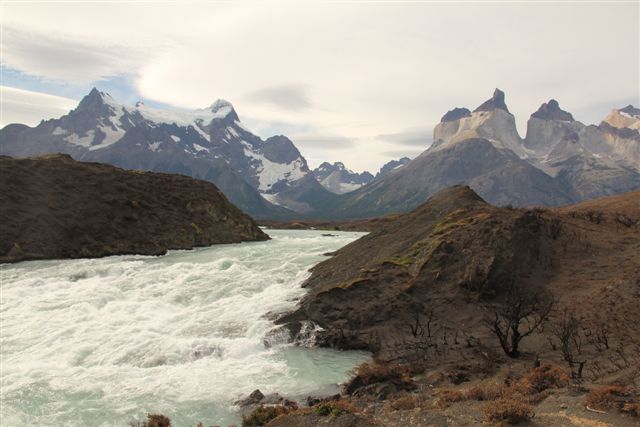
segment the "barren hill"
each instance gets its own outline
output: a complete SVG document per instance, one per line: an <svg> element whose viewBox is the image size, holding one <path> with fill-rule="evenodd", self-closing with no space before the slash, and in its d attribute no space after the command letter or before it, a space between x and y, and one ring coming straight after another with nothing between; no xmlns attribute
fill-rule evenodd
<svg viewBox="0 0 640 427"><path fill-rule="evenodd" d="M337 251L334 256L313 268L312 275L305 284L309 291L297 311L281 320L295 330L297 320L311 320L323 328L319 338L320 344L342 348L369 349L385 360L404 360L416 357L437 361L446 348L446 361L453 362L462 357L478 358L485 347L499 349L497 340L486 327L487 311L505 301L506 294L515 284L529 293L548 292L557 302L552 315L556 316L566 307L588 323L611 322L612 339L621 342L631 333L640 336L637 327L640 315L635 308L640 294L640 191L556 209L521 209L497 208L485 202L468 187L456 186L441 191L412 212L397 216L389 221L378 221L373 232ZM550 351L543 336L523 341L525 351L540 353ZM639 348L639 342L625 342L627 357ZM429 331L429 343L423 342L426 327ZM604 371L615 368L610 361Z"/></svg>
<svg viewBox="0 0 640 427"><path fill-rule="evenodd" d="M178 175L123 170L106 164L76 162L67 155L53 155L39 158L15 159L0 155L0 262L12 262L30 259L96 257L120 254L139 254L160 255L171 249L183 249L214 244L268 239L251 218L233 205L212 183Z"/></svg>

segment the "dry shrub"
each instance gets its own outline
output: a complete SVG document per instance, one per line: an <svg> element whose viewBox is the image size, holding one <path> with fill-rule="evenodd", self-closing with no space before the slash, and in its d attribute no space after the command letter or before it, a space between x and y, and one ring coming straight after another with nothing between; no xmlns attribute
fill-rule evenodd
<svg viewBox="0 0 640 427"><path fill-rule="evenodd" d="M551 365L543 365L528 372L519 379L507 385L496 383L481 383L464 390L444 389L439 392L440 402L445 404L447 403L471 400L484 401L494 401L498 399L507 398L511 396L517 396L526 397L526 400L530 403L538 402L546 397L541 392L550 389L564 387L569 383L569 376L565 370Z"/></svg>
<svg viewBox="0 0 640 427"><path fill-rule="evenodd" d="M270 421L280 416L291 412L291 408L280 405L268 406L260 405L253 410L249 415L243 416L242 423L242 427L251 427L264 426Z"/></svg>
<svg viewBox="0 0 640 427"><path fill-rule="evenodd" d="M141 422L139 421L131 421L129 424L130 427L171 427L171 422L169 418L163 415L159 414L148 414L146 420Z"/></svg>
<svg viewBox="0 0 640 427"><path fill-rule="evenodd" d="M416 401L413 395L407 395L396 399L390 402L390 406L395 410L410 410L416 408Z"/></svg>
<svg viewBox="0 0 640 427"><path fill-rule="evenodd" d="M638 393L633 391L628 387L617 385L609 385L592 389L587 395L586 400L586 405L591 408L602 410L610 410L614 409L636 417L640 416L640 401L638 397Z"/></svg>
<svg viewBox="0 0 640 427"><path fill-rule="evenodd" d="M502 396L505 387L497 383L485 383L483 384L478 384L464 390L448 389L444 389L439 392L440 401L445 403L450 402L455 402L471 400L484 401L494 400Z"/></svg>
<svg viewBox="0 0 640 427"><path fill-rule="evenodd" d="M468 400L488 401L497 399L501 396L503 391L503 387L499 384L495 383L485 383L476 385L468 389L465 394L466 394Z"/></svg>
<svg viewBox="0 0 640 427"><path fill-rule="evenodd" d="M394 364L390 364L372 363L374 364L364 363L359 366L356 370L356 375L363 379L366 384L389 381L395 384L412 382L408 373L408 369L406 366Z"/></svg>
<svg viewBox="0 0 640 427"><path fill-rule="evenodd" d="M409 389L413 387L413 382L409 374L409 370L406 366L395 364L387 364L374 362L373 364L365 363L358 366L355 371L355 375L345 384L345 391L350 394L362 387L376 383L389 382L395 385L400 389Z"/></svg>
<svg viewBox="0 0 640 427"><path fill-rule="evenodd" d="M464 401L467 400L467 396L465 392L461 390L448 389L444 389L438 393L440 402L444 403Z"/></svg>
<svg viewBox="0 0 640 427"><path fill-rule="evenodd" d="M536 394L548 389L566 387L569 383L570 377L564 369L548 364L546 364L535 368L527 373L521 378L509 386L512 392L521 394L525 396Z"/></svg>
<svg viewBox="0 0 640 427"><path fill-rule="evenodd" d="M521 400L517 398L502 398L492 401L486 403L483 408L483 415L486 421L493 423L504 422L511 424L515 424L532 418L534 414L533 411L533 406Z"/></svg>
<svg viewBox="0 0 640 427"><path fill-rule="evenodd" d="M333 416L333 417L341 415L345 413L353 413L357 412L357 408L351 403L345 400L326 400L313 407L313 411L317 414L321 416Z"/></svg>

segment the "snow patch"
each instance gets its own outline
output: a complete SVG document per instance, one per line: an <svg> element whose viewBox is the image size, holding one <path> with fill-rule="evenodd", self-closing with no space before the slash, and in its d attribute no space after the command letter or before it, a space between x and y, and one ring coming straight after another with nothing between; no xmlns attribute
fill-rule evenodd
<svg viewBox="0 0 640 427"><path fill-rule="evenodd" d="M123 137L126 132L120 125L123 117L126 112L125 107L116 103L116 101L107 94L102 93L103 100L110 108L114 115L107 119L103 120L102 125L97 128L106 135L104 138L99 144L89 147L90 150L95 150L104 148L113 144Z"/></svg>
<svg viewBox="0 0 640 427"><path fill-rule="evenodd" d="M149 149L154 152L160 151L159 150L159 148L162 143L162 141L157 141L159 142L154 142L149 144Z"/></svg>
<svg viewBox="0 0 640 427"><path fill-rule="evenodd" d="M201 130L197 123L203 123L208 124L215 119L225 118L233 109L229 107L224 107L214 112L210 109L200 109L183 111L179 110L165 110L149 107L145 105L130 108L132 108L137 111L147 120L157 123L173 124L186 127L190 125L194 126L197 130Z"/></svg>
<svg viewBox="0 0 640 427"><path fill-rule="evenodd" d="M303 163L300 158L285 164L272 162L262 155L249 149L250 145L244 141L241 141L245 147L244 152L247 157L257 160L260 164L256 171L259 182L259 190L262 192L268 191L275 184L283 179L288 182L292 182L305 176L307 174L301 170Z"/></svg>
<svg viewBox="0 0 640 427"><path fill-rule="evenodd" d="M262 193L261 196L269 202L275 205L282 206L278 200L277 195L273 194Z"/></svg>
<svg viewBox="0 0 640 427"><path fill-rule="evenodd" d="M64 139L71 144L81 146L86 148L90 148L93 141L95 137L95 130L89 130L84 136L80 136L76 134L70 134Z"/></svg>
<svg viewBox="0 0 640 427"><path fill-rule="evenodd" d="M206 152L210 152L210 149L195 143L194 142L193 147L197 152L205 151Z"/></svg>
<svg viewBox="0 0 640 427"><path fill-rule="evenodd" d="M230 127L227 127L227 131L230 136L239 137L239 135L236 130L232 127L228 126Z"/></svg>
<svg viewBox="0 0 640 427"><path fill-rule="evenodd" d="M175 135L170 135L170 138L175 142L180 142L181 140L181 138Z"/></svg>
<svg viewBox="0 0 640 427"><path fill-rule="evenodd" d="M341 194L343 194L349 192L354 191L362 187L362 184L350 183L340 183L339 186Z"/></svg>

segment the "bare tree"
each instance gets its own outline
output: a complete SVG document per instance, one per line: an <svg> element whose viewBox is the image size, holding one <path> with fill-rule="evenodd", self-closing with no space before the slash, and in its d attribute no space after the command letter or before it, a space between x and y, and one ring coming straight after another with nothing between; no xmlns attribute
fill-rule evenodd
<svg viewBox="0 0 640 427"><path fill-rule="evenodd" d="M571 371L572 377L577 380L581 379L583 370L586 360L578 360L582 352L582 347L583 343L582 332L583 328L581 319L576 318L566 307L559 318L555 321L551 323L551 332L559 342L560 350Z"/></svg>
<svg viewBox="0 0 640 427"><path fill-rule="evenodd" d="M516 358L520 355L519 346L522 339L530 335L535 331L547 320L555 302L547 291L527 289L512 283L508 288L503 302L489 307L489 314L485 322L490 331L497 337L503 350L509 357Z"/></svg>

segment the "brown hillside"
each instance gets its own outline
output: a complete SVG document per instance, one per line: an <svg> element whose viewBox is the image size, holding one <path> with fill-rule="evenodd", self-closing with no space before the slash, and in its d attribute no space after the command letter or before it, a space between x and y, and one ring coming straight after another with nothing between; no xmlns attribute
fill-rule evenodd
<svg viewBox="0 0 640 427"><path fill-rule="evenodd" d="M230 203L214 184L184 176L158 173L128 171L104 164L76 162L66 155L53 155L39 158L15 159L0 155L0 262L12 262L31 259L95 257L120 254L139 254L160 255L171 249L183 249L214 244L268 239L251 218Z"/></svg>
<svg viewBox="0 0 640 427"><path fill-rule="evenodd" d="M581 350L602 361L587 365L594 375L605 375L626 366L640 348L638 343L640 314L637 308L640 297L640 191L556 209L519 209L497 208L488 204L467 187L457 186L439 192L414 211L387 223L381 222L375 231L337 251L334 256L313 268L311 278L304 284L310 290L297 311L281 320L295 330L298 320L311 320L324 328L319 337L321 345L372 350L383 360L411 360L417 358L436 364L484 358L488 350L500 354L498 342L485 325L491 307L504 301L506 290L515 285L534 293L548 291L557 301L551 318L557 318L566 307L593 330L603 325L609 331L610 351L597 352L598 343L585 344ZM559 352L553 349L543 328L522 342L524 352L541 354L548 353L559 360ZM621 354L614 355L615 344L622 350Z"/></svg>

